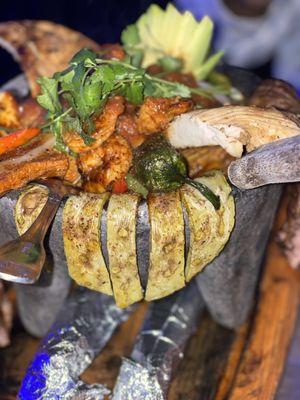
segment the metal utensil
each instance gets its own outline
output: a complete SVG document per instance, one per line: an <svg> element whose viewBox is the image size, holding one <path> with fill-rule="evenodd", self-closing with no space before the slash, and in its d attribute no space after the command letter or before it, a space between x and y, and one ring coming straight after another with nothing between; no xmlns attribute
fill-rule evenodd
<svg viewBox="0 0 300 400"><path fill-rule="evenodd" d="M32 284L38 280L45 262L46 255L43 243L48 229L54 217L62 199L69 194L78 193L79 189L69 186L58 180L53 179L35 181L37 183L46 186L49 190L49 195L45 205L38 217L28 230L18 238L3 245L0 249L0 278L9 281L26 284Z"/></svg>
<svg viewBox="0 0 300 400"><path fill-rule="evenodd" d="M300 181L300 135L276 141L265 145L241 158L231 163L228 169L228 176L231 182L240 189L252 189L269 184L280 183L296 182Z"/></svg>

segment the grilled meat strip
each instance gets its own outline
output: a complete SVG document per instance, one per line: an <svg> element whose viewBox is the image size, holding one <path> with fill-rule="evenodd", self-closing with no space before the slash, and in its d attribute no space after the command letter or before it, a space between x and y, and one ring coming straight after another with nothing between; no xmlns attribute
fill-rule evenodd
<svg viewBox="0 0 300 400"><path fill-rule="evenodd" d="M89 160L84 159L87 152L80 157L81 162L85 161L85 165L89 164L89 167L91 167L93 154L97 157L97 162L101 164L98 167L89 169L89 181L85 186L86 191L98 192L97 188L100 183L104 189L106 188L112 183L125 176L132 164L132 150L126 139L119 135L112 135L104 144L97 149L91 152Z"/></svg>
<svg viewBox="0 0 300 400"><path fill-rule="evenodd" d="M176 97L170 98L162 98L146 97L143 104L137 109L130 107L126 107L125 113L119 117L116 129L117 132L126 138L133 147L137 147L144 141L145 135L149 135L155 133L163 131L173 119L176 116L191 110L193 108L193 104L191 100Z"/></svg>
<svg viewBox="0 0 300 400"><path fill-rule="evenodd" d="M295 90L293 86L286 82L282 80L276 79L267 79L262 81L260 85L256 89L249 100L249 105L254 105L260 107L269 108L274 107L281 111L285 111L296 114L300 114L300 101Z"/></svg>
<svg viewBox="0 0 300 400"><path fill-rule="evenodd" d="M22 187L28 182L35 179L40 178L54 177L65 178L67 172L69 167L69 161L68 156L53 150L54 142L54 136L50 134L51 135L40 135L25 146L20 147L13 151L6 153L0 157L0 195L10 190Z"/></svg>

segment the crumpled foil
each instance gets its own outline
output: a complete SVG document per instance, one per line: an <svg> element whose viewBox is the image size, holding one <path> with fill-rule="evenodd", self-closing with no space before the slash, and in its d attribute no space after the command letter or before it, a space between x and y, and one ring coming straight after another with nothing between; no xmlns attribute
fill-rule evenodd
<svg viewBox="0 0 300 400"><path fill-rule="evenodd" d="M195 332L200 315L204 309L205 305L197 285L192 281L186 288L164 299L156 301L151 303L147 314L131 355L130 359L124 359L122 364L113 395L113 400L162 400L166 398L167 393L172 377L178 366L180 361L183 357L183 351L190 336Z"/></svg>
<svg viewBox="0 0 300 400"><path fill-rule="evenodd" d="M56 320L43 340L40 346L27 370L19 392L18 398L22 400L69 400L73 399L82 400L104 399L104 395L110 393L103 385L88 385L80 381L79 377L103 348L119 324L128 318L134 307L123 309L117 307L113 298L87 289L78 287L64 304Z"/></svg>

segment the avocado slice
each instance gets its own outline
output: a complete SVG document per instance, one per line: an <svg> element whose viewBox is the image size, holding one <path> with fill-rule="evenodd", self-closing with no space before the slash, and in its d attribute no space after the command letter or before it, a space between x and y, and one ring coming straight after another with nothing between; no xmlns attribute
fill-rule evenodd
<svg viewBox="0 0 300 400"><path fill-rule="evenodd" d="M139 38L139 43L136 44L136 48L143 51L142 66L145 68L152 64L156 63L162 58L167 56L179 59L183 65L183 72L193 73L197 79L204 79L215 66L224 53L220 52L207 59L211 43L213 31L213 21L206 15L201 21L197 22L193 15L187 11L181 14L170 2L165 10L154 4L139 18L135 24ZM128 43L123 40L125 47Z"/></svg>
<svg viewBox="0 0 300 400"><path fill-rule="evenodd" d="M191 54L188 60L190 66L193 70L202 65L206 57L209 50L210 44L212 39L213 29L213 24L212 20L208 17L204 16L200 23L197 26L194 32L192 37L187 42L187 47L186 52ZM198 44L201 43L201 46Z"/></svg>

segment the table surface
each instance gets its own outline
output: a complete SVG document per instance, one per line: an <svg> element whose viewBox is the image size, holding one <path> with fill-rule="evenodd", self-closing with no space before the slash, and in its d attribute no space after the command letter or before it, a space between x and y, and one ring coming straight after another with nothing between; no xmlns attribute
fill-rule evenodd
<svg viewBox="0 0 300 400"><path fill-rule="evenodd" d="M288 355L287 360L276 397L276 400L300 400L300 310L298 310L298 316L297 320L294 335L290 347Z"/></svg>

